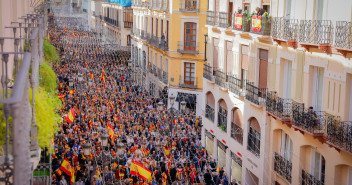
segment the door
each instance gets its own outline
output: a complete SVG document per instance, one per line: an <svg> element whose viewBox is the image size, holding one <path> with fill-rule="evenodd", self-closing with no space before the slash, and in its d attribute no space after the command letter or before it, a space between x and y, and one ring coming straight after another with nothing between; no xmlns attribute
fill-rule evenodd
<svg viewBox="0 0 352 185"><path fill-rule="evenodd" d="M267 88L267 79L268 63L268 52L269 51L260 49L259 52L259 57L260 61L259 68L259 88Z"/></svg>
<svg viewBox="0 0 352 185"><path fill-rule="evenodd" d="M194 85L195 83L195 65L194 63L190 63L186 62L185 64L184 62L184 83L190 85Z"/></svg>
<svg viewBox="0 0 352 185"><path fill-rule="evenodd" d="M188 22L186 22L184 28L184 50L195 50L196 48L196 23Z"/></svg>
<svg viewBox="0 0 352 185"><path fill-rule="evenodd" d="M313 70L313 84L312 101L312 105L315 111L321 111L322 109L322 105L323 99L322 101L323 95L323 85L324 69L319 67L314 67Z"/></svg>
<svg viewBox="0 0 352 185"><path fill-rule="evenodd" d="M232 17L233 13L233 2L229 2L229 6L228 15L229 13L228 18L228 25L231 26L232 25L232 21L233 15Z"/></svg>
<svg viewBox="0 0 352 185"><path fill-rule="evenodd" d="M248 59L249 47L245 45L242 45L241 48L241 78L240 76L241 80L241 89L245 89L246 81L247 81L248 67Z"/></svg>
<svg viewBox="0 0 352 185"><path fill-rule="evenodd" d="M286 99L290 99L291 88L291 84L292 68L292 63L289 61L286 60L282 63L284 63L284 74L282 88L283 86L283 98Z"/></svg>

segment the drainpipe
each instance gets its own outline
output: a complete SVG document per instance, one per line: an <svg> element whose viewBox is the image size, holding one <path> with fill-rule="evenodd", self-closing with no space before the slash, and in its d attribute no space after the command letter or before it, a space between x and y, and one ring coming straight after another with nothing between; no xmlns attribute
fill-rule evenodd
<svg viewBox="0 0 352 185"><path fill-rule="evenodd" d="M206 34L208 33L204 34L205 39L204 44L205 42L205 50L204 57L204 61L207 61L207 54L206 56L207 52L207 40L208 34Z"/></svg>

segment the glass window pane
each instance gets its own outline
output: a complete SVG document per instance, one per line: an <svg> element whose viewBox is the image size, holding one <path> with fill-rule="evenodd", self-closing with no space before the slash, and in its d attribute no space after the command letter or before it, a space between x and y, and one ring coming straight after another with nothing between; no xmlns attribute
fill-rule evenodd
<svg viewBox="0 0 352 185"><path fill-rule="evenodd" d="M185 78L186 81L190 81L190 79L187 75Z"/></svg>
<svg viewBox="0 0 352 185"><path fill-rule="evenodd" d="M186 44L184 45L189 47L190 45L190 41L186 41L185 43Z"/></svg>
<svg viewBox="0 0 352 185"><path fill-rule="evenodd" d="M196 24L192 24L192 28L196 28Z"/></svg>
<svg viewBox="0 0 352 185"><path fill-rule="evenodd" d="M190 29L186 29L186 34L190 34Z"/></svg>
<svg viewBox="0 0 352 185"><path fill-rule="evenodd" d="M186 23L186 28L190 28L190 23Z"/></svg>
<svg viewBox="0 0 352 185"><path fill-rule="evenodd" d="M195 77L195 73L191 73L191 77Z"/></svg>
<svg viewBox="0 0 352 185"><path fill-rule="evenodd" d="M192 47L196 47L196 42L194 41L192 41L191 44Z"/></svg>
<svg viewBox="0 0 352 185"><path fill-rule="evenodd" d="M190 39L190 35L186 35L185 40L189 41Z"/></svg>
<svg viewBox="0 0 352 185"><path fill-rule="evenodd" d="M191 37L194 42L196 40L196 36L193 36Z"/></svg>
<svg viewBox="0 0 352 185"><path fill-rule="evenodd" d="M192 29L192 35L196 35L196 30L194 29Z"/></svg>

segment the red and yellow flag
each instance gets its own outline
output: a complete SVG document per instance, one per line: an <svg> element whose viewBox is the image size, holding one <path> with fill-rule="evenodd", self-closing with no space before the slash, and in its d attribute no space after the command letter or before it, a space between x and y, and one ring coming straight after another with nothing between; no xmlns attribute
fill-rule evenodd
<svg viewBox="0 0 352 185"><path fill-rule="evenodd" d="M59 167L55 172L56 172L60 177L62 173L62 169L61 171Z"/></svg>
<svg viewBox="0 0 352 185"><path fill-rule="evenodd" d="M169 158L170 156L170 149L168 147L164 146L165 155Z"/></svg>
<svg viewBox="0 0 352 185"><path fill-rule="evenodd" d="M136 161L132 160L130 171L131 175L137 175L143 179L144 180L150 180L152 179L151 174L152 176L152 171L151 171L142 164Z"/></svg>
<svg viewBox="0 0 352 185"><path fill-rule="evenodd" d="M72 123L75 117L75 113L73 108L71 109L70 110L67 115L66 118L66 119L68 123Z"/></svg>
<svg viewBox="0 0 352 185"><path fill-rule="evenodd" d="M58 98L62 100L65 96L66 95L58 95Z"/></svg>
<svg viewBox="0 0 352 185"><path fill-rule="evenodd" d="M114 136L114 132L115 133L113 128L112 127L110 123L108 123L107 130L107 132L111 140L112 138L113 142L115 140Z"/></svg>
<svg viewBox="0 0 352 185"><path fill-rule="evenodd" d="M73 171L74 171L70 163L67 159L66 157L61 164L60 168L58 168L67 174L67 175L71 176L72 172Z"/></svg>
<svg viewBox="0 0 352 185"><path fill-rule="evenodd" d="M75 171L72 167L70 179L70 184L76 183L75 182L75 177L74 173L75 175Z"/></svg>
<svg viewBox="0 0 352 185"><path fill-rule="evenodd" d="M91 71L90 73L92 81L94 78L93 73Z"/></svg>

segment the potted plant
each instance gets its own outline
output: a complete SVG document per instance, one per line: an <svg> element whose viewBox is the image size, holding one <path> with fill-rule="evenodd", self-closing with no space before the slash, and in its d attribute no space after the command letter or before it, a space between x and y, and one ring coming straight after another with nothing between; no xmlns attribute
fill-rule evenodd
<svg viewBox="0 0 352 185"><path fill-rule="evenodd" d="M225 125L220 125L220 129L223 131L226 131L226 129Z"/></svg>
<svg viewBox="0 0 352 185"><path fill-rule="evenodd" d="M269 13L265 12L262 17L262 29L263 35L270 35L271 21L271 19Z"/></svg>
<svg viewBox="0 0 352 185"><path fill-rule="evenodd" d="M243 15L243 24L242 29L244 32L248 32L250 31L251 17L251 16L247 10L245 10L242 15Z"/></svg>

